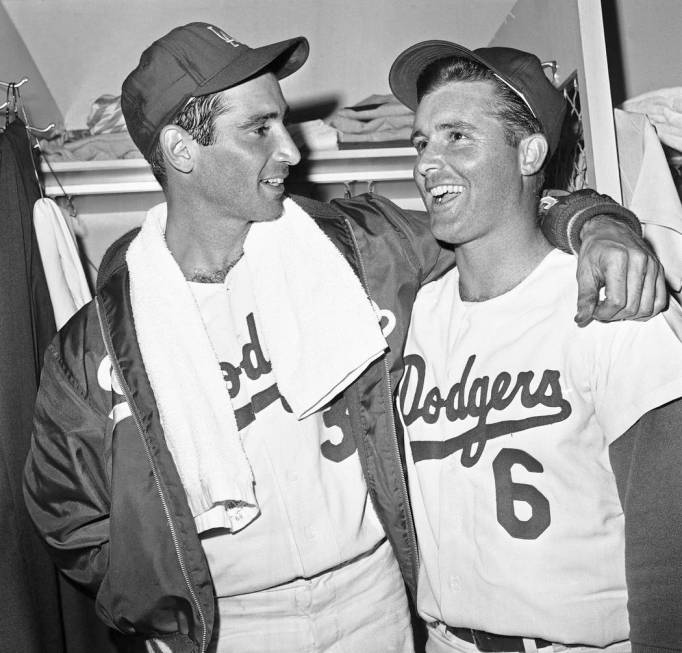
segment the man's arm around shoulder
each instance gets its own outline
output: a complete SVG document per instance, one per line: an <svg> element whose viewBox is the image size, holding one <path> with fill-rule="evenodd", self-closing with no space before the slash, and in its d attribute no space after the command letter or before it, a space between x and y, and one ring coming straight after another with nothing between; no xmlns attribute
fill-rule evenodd
<svg viewBox="0 0 682 653"><path fill-rule="evenodd" d="M584 189L571 193L552 191L540 201L539 215L543 232L552 245L564 251L578 255L578 303L575 321L580 326L585 326L593 319L604 321L616 321L626 319L648 319L665 308L668 299L663 269L652 249L643 239L640 222L633 213L607 196L590 189Z"/></svg>

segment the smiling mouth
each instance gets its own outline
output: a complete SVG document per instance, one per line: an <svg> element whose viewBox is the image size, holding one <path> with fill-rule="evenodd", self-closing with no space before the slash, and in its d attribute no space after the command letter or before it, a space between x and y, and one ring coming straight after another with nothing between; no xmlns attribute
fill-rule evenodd
<svg viewBox="0 0 682 653"><path fill-rule="evenodd" d="M461 185L447 184L443 184L432 187L428 191L433 199L433 203L436 205L440 205L459 196L464 191L464 187Z"/></svg>
<svg viewBox="0 0 682 653"><path fill-rule="evenodd" d="M279 188L283 187L284 181L284 177L274 177L272 178L266 178L259 180L264 184L275 188Z"/></svg>

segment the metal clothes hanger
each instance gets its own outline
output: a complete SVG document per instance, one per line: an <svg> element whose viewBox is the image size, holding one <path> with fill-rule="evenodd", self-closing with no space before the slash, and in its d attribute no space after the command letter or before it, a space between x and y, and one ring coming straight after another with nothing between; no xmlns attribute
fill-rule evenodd
<svg viewBox="0 0 682 653"><path fill-rule="evenodd" d="M15 116L19 113L20 108L26 129L33 135L40 134L46 134L55 128L55 124L51 123L45 127L37 127L29 124L25 108L22 103L19 88L30 81L27 77L23 77L19 82L8 82L0 80L0 87L6 87L6 100L0 106L0 110L5 110L5 126L11 122L10 112L13 112Z"/></svg>
<svg viewBox="0 0 682 653"><path fill-rule="evenodd" d="M11 86L15 88L18 88L29 82L28 78L24 77L18 82L7 82L0 80L0 86L9 87Z"/></svg>
<svg viewBox="0 0 682 653"><path fill-rule="evenodd" d="M0 80L0 87L6 87L6 100L0 106L0 111L4 109L6 113L5 127L10 121L10 110L16 115L20 113L29 138L29 144L32 150L37 150L42 160L47 164L60 187L66 200L72 218L78 217L72 198L64 189L59 179L52 168L48 159L43 155L37 135L47 134L55 128L55 123L50 123L45 127L37 127L30 124L25 107L21 99L20 88L30 80L24 76L19 82L8 82ZM31 151L31 159L33 170L39 189L41 198L44 198L44 189L40 174L37 168L33 151ZM31 136L36 142L31 146Z"/></svg>

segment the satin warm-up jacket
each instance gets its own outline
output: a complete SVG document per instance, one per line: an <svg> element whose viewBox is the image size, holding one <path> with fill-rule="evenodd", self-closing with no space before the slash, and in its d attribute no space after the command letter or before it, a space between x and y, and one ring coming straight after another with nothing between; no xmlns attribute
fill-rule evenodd
<svg viewBox="0 0 682 653"><path fill-rule="evenodd" d="M174 651L203 651L210 639L214 620L214 593L209 569L177 470L165 441L155 400L144 367L134 329L125 252L136 231L129 233L110 248L101 267L97 296L64 327L47 350L36 407L33 443L25 472L25 497L31 515L61 571L95 595L98 615L109 625L125 633L159 638ZM401 458L402 438L396 431L392 393L402 374L401 357L413 302L419 286L452 256L440 252L429 231L426 215L406 213L380 196L369 195L325 204L302 198L295 198L339 248L390 325L387 354L372 364L336 401L345 402L370 495L397 558L410 593L416 597L417 551Z"/></svg>

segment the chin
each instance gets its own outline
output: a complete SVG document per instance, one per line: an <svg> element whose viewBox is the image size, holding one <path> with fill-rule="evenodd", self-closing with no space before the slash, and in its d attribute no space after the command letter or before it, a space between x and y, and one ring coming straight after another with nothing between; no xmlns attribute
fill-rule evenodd
<svg viewBox="0 0 682 653"><path fill-rule="evenodd" d="M432 212L429 213L430 221L430 228L432 233L436 239L442 242L453 245L460 245L470 240L472 233L476 231L476 227L461 210L448 210L450 211Z"/></svg>
<svg viewBox="0 0 682 653"><path fill-rule="evenodd" d="M260 208L261 209L253 213L258 216L254 221L259 222L267 222L276 220L282 216L284 210L282 201L269 204Z"/></svg>
<svg viewBox="0 0 682 653"><path fill-rule="evenodd" d="M434 220L432 216L430 228L432 233L436 239L442 242L454 244L453 237L453 229L451 224L443 220Z"/></svg>

